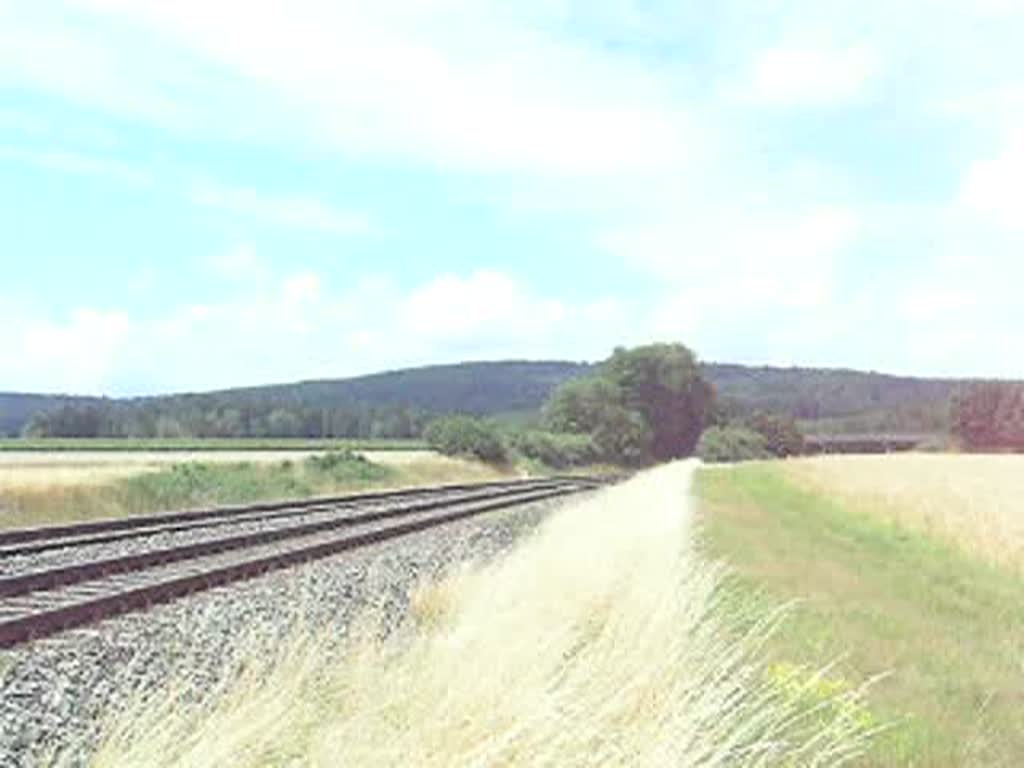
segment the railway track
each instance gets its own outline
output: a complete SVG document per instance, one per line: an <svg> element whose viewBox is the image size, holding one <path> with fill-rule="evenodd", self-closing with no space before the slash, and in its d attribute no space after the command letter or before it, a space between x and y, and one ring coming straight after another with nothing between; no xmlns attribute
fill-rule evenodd
<svg viewBox="0 0 1024 768"><path fill-rule="evenodd" d="M496 510L594 489L603 482L585 478L551 478L481 484L459 485L189 511L105 521L0 532L0 648L8 648L69 629L268 572L410 534Z"/></svg>

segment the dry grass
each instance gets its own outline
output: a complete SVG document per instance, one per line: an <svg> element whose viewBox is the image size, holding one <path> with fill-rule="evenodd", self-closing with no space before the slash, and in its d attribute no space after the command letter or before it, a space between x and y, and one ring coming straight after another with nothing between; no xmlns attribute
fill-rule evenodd
<svg viewBox="0 0 1024 768"><path fill-rule="evenodd" d="M372 462L388 466L404 466L412 464L446 458L432 450L362 450L357 452Z"/></svg>
<svg viewBox="0 0 1024 768"><path fill-rule="evenodd" d="M400 460L375 455L369 460L395 470L398 484L404 486L464 482L483 482L510 478L516 474L511 468L495 466L472 460L448 457L428 451L414 452L416 456L407 456Z"/></svg>
<svg viewBox="0 0 1024 768"><path fill-rule="evenodd" d="M59 466L33 465L25 466L5 465L0 462L0 494L7 492L33 492L46 493L69 487L95 487L147 472L157 471L158 467L143 465L96 465L82 464Z"/></svg>
<svg viewBox="0 0 1024 768"><path fill-rule="evenodd" d="M903 454L886 456L830 457L809 458L788 462L784 465L787 477L807 489L828 494L863 510L870 511L950 541L1000 564L1024 569L1024 456Z"/></svg>
<svg viewBox="0 0 1024 768"><path fill-rule="evenodd" d="M506 558L488 566L461 570L439 585L425 585L413 599L410 623L386 640L368 638L338 650L324 637L299 643L268 666L240 681L223 697L202 708L179 706L172 697L121 717L93 762L97 766L346 765L369 766L696 766L837 765L860 748L868 723L854 693L822 690L822 677L770 673L759 664L756 651L775 618L744 616L750 632L737 635L728 613L732 594L722 586L720 569L701 560L693 548L688 496L691 465L674 465L643 474L629 483L563 510Z"/></svg>
<svg viewBox="0 0 1024 768"><path fill-rule="evenodd" d="M262 464L286 461L299 461L324 451L287 451L279 450L257 451L234 451L222 450L200 451L79 451L64 450L54 451L11 451L0 451L0 491L6 489L76 485L95 485L181 463L225 463L230 464L244 462ZM374 459L387 451L374 452ZM410 451L400 453L415 454L420 452Z"/></svg>

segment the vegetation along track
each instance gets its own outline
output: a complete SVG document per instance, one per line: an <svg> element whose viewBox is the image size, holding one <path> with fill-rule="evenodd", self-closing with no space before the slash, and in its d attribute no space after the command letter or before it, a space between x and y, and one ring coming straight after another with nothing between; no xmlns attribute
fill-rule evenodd
<svg viewBox="0 0 1024 768"><path fill-rule="evenodd" d="M593 489L603 481L587 478L548 478L480 484L458 485L183 512L0 533L0 648L10 647L68 629L274 570L423 530L490 511Z"/></svg>

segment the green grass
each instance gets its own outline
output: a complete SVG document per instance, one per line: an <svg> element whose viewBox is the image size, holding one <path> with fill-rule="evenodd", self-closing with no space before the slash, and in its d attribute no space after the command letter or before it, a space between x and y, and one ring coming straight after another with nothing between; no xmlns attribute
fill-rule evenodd
<svg viewBox="0 0 1024 768"><path fill-rule="evenodd" d="M310 497L338 490L368 486L389 479L392 471L347 452L339 451L311 457L299 462L286 461L264 465L246 462L226 465L197 463L177 464L158 472L130 477L114 484L110 491L121 506L129 509L146 510L252 502L260 500Z"/></svg>
<svg viewBox="0 0 1024 768"><path fill-rule="evenodd" d="M344 450L424 450L428 448L423 441L416 439L332 439L280 438L193 438L169 439L104 438L0 438L0 451L223 451Z"/></svg>
<svg viewBox="0 0 1024 768"><path fill-rule="evenodd" d="M729 562L747 588L772 600L798 600L789 619L769 645L776 663L817 666L838 660L837 672L855 685L883 673L888 674L872 686L869 701L878 718L894 725L879 739L865 764L920 766L1014 766L1024 764L1024 577L970 556L953 546L787 483L778 464L751 464L724 469L701 470L697 482L708 552Z"/></svg>
<svg viewBox="0 0 1024 768"><path fill-rule="evenodd" d="M289 460L273 463L206 463L194 462L173 464L157 471L132 476L101 485L57 487L36 491L9 492L0 497L0 506L5 507L0 527L17 527L113 517L168 510L328 495L390 484L399 479L397 470L371 462L349 451L337 451L293 461Z"/></svg>

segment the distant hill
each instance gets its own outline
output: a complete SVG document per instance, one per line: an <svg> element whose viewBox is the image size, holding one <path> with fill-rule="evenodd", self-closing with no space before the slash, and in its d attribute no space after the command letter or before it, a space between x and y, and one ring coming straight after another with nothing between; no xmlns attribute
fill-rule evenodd
<svg viewBox="0 0 1024 768"><path fill-rule="evenodd" d="M0 435L17 436L35 415L75 410L87 413L67 413L60 434L89 435L96 426L102 435L178 436L164 428L176 424L190 435L220 436L279 435L320 436L327 418L329 431L345 436L372 437L402 437L418 433L419 425L431 414L464 412L485 416L535 414L555 386L591 371L590 364L561 361L496 361L430 366L335 380L322 380L150 397L105 399L59 395L0 394Z"/></svg>
<svg viewBox="0 0 1024 768"><path fill-rule="evenodd" d="M789 368L724 364L707 364L705 370L720 399L740 404L743 408L787 413L803 421L864 423L864 430L921 428L942 426L947 418L948 406L953 393L963 384L963 380L903 377L844 369ZM932 424L909 423L885 425L886 419L897 422L931 421Z"/></svg>
<svg viewBox="0 0 1024 768"><path fill-rule="evenodd" d="M297 383L232 389L195 395L176 396L186 399L227 399L239 404L250 404L269 401L282 404L319 408L404 405L434 413L463 412L485 415L533 410L539 408L553 388L566 380L584 375L591 369L590 364L558 361L498 361L439 365L392 371L346 379L307 381Z"/></svg>
<svg viewBox="0 0 1024 768"><path fill-rule="evenodd" d="M397 411L414 411L420 421L425 415L459 411L488 416L536 412L556 385L592 372L592 364L561 361L499 361L441 365L394 371L352 378L239 388L200 393L117 399L0 393L0 434L15 435L38 413L53 412L65 406L92 406L121 418L130 413L134 423L171 418L186 424L196 423L196 414L216 414L212 419L230 433L232 424L245 423L259 410L265 422L271 410L292 411L311 425L304 431L316 433L322 411L342 411L371 416L357 432L374 431L373 420L395 422ZM935 431L944 427L950 396L962 382L954 380L915 378L839 369L788 368L709 363L704 372L715 387L720 400L740 410L764 410L782 412L832 431Z"/></svg>

